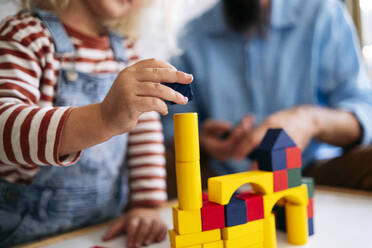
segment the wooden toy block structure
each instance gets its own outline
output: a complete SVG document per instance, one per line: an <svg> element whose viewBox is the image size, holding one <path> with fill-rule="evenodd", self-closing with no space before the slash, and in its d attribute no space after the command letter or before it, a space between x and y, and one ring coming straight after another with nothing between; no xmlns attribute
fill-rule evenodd
<svg viewBox="0 0 372 248"><path fill-rule="evenodd" d="M178 193L178 206L173 206L173 217L174 229L169 231L171 247L176 248L188 247L193 248L276 248L276 222L274 213L277 213L277 221L284 218L288 242L295 245L306 245L308 235L313 233L313 203L312 199L313 189L313 182L308 179L301 179L301 151L285 132L281 129L270 129L267 133L258 149L256 154L260 170L215 177L208 180L208 195L202 193L200 169L198 122L197 113L174 114L177 189ZM237 190L243 185L249 183L253 190L249 192L238 193ZM281 208L282 214L275 210ZM310 195L311 201L307 200Z"/></svg>

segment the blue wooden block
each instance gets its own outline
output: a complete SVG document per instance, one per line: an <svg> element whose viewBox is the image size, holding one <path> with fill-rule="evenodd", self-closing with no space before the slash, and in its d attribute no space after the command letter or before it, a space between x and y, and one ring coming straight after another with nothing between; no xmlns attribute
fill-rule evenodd
<svg viewBox="0 0 372 248"><path fill-rule="evenodd" d="M274 214L275 212L276 222L276 228L281 231L286 232L286 221L285 208L284 206L276 205L275 205L273 209Z"/></svg>
<svg viewBox="0 0 372 248"><path fill-rule="evenodd" d="M261 150L256 153L256 157L258 164L259 169L265 171L271 171L269 172L287 169L287 165L286 150L284 149L279 149L277 150L270 150L272 151Z"/></svg>
<svg viewBox="0 0 372 248"><path fill-rule="evenodd" d="M267 132L258 148L260 150L273 150L296 146L296 145L293 141L284 130L285 129L269 129Z"/></svg>
<svg viewBox="0 0 372 248"><path fill-rule="evenodd" d="M225 204L225 223L226 227L239 225L242 224L247 223L247 210L245 201L234 196L233 196L230 201L226 206Z"/></svg>
<svg viewBox="0 0 372 248"><path fill-rule="evenodd" d="M176 91L177 91L188 98L188 101L192 101L193 97L193 92L191 84L186 84L188 85L183 84L173 83L164 83L164 85L173 89ZM174 102L166 101L167 104L173 105L175 104Z"/></svg>
<svg viewBox="0 0 372 248"><path fill-rule="evenodd" d="M314 225L313 218L309 218L308 221L308 226L309 236L315 235L314 234Z"/></svg>

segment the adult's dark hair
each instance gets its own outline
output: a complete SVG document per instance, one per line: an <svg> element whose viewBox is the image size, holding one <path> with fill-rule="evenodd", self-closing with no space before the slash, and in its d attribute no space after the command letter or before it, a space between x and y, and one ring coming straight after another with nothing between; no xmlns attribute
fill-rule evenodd
<svg viewBox="0 0 372 248"><path fill-rule="evenodd" d="M223 6L226 19L229 26L234 30L238 32L256 32L262 35L266 34L267 25L268 27L269 16L270 10L265 8L261 6L261 0L223 0Z"/></svg>

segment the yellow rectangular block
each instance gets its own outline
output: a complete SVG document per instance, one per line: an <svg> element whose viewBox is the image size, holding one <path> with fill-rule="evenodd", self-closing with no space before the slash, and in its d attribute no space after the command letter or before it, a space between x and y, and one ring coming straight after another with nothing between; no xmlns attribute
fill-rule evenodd
<svg viewBox="0 0 372 248"><path fill-rule="evenodd" d="M251 221L244 224L230 227L226 227L221 230L222 238L224 240L230 240L240 238L240 237L249 235L252 233L263 232L264 224L264 219L260 219L260 220Z"/></svg>
<svg viewBox="0 0 372 248"><path fill-rule="evenodd" d="M215 203L219 204L224 205L228 204L233 193L241 186L245 184L250 183L254 191L259 192L265 194L273 194L273 173L264 171L250 171L248 172L239 173L228 175L215 177L208 179L208 192L209 200Z"/></svg>
<svg viewBox="0 0 372 248"><path fill-rule="evenodd" d="M175 230L174 229L169 231L170 242L175 248L186 247L196 245L200 245L205 243L209 243L221 240L221 234L220 229L217 229L203 232L190 234L180 235L176 234Z"/></svg>
<svg viewBox="0 0 372 248"><path fill-rule="evenodd" d="M173 206L172 210L173 214L173 222L174 228L177 234L186 234L197 233L202 232L201 209L195 210L180 210L177 206Z"/></svg>
<svg viewBox="0 0 372 248"><path fill-rule="evenodd" d="M257 245L259 245L263 246L264 237L264 233L262 232L259 232L255 233L250 233L247 235L236 239L228 240L224 240L224 248L245 248Z"/></svg>
<svg viewBox="0 0 372 248"><path fill-rule="evenodd" d="M200 245L188 246L184 248L203 248L201 244ZM176 248L176 246L171 245L171 248Z"/></svg>
<svg viewBox="0 0 372 248"><path fill-rule="evenodd" d="M204 243L202 246L202 248L224 248L224 244L222 240L219 241L210 243Z"/></svg>

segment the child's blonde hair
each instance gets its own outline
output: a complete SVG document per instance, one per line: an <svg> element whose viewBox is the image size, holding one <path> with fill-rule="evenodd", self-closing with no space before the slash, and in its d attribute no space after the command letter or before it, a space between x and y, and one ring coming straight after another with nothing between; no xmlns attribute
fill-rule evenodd
<svg viewBox="0 0 372 248"><path fill-rule="evenodd" d="M105 23L104 25L111 29L116 31L128 38L134 40L139 37L140 16L144 13L143 9L139 8L127 15L129 16L124 17L119 20ZM40 8L54 11L58 12L59 10L63 10L69 4L71 0L21 0L22 8L30 9L35 8Z"/></svg>

